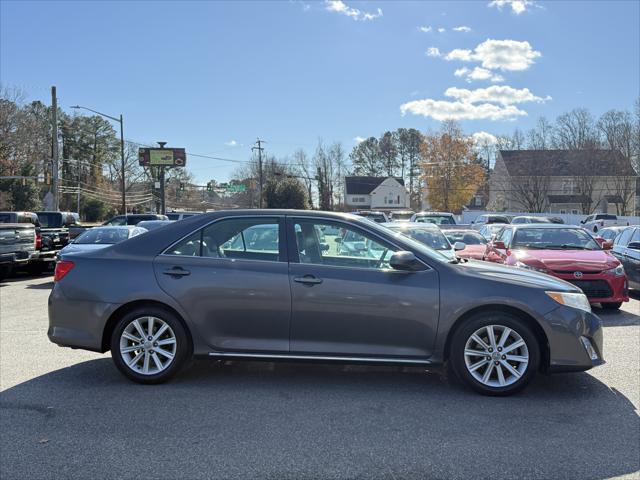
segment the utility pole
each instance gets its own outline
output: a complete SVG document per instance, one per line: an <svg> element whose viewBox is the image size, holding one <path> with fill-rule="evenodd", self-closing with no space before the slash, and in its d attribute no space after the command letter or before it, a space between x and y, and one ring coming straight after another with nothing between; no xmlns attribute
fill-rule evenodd
<svg viewBox="0 0 640 480"><path fill-rule="evenodd" d="M58 212L59 209L59 177L58 170L59 166L58 137L57 110L57 103L56 86L51 86L52 104L52 115L51 119L52 123L52 186L54 202L53 209Z"/></svg>
<svg viewBox="0 0 640 480"><path fill-rule="evenodd" d="M126 203L125 180L125 158L123 126L123 117L121 113L119 117L120 127L120 135L121 157L121 178L122 200L122 214L125 215L127 214Z"/></svg>
<svg viewBox="0 0 640 480"><path fill-rule="evenodd" d="M259 208L263 208L263 179L262 156L262 151L265 149L262 147L262 143L267 143L259 138L258 137L256 141L257 147L252 147L252 151L257 150L258 152L259 179Z"/></svg>
<svg viewBox="0 0 640 480"><path fill-rule="evenodd" d="M159 180L160 184L161 206L161 211L160 213L164 215L166 213L165 190L165 166L159 166ZM160 149L163 149L167 142L159 141Z"/></svg>

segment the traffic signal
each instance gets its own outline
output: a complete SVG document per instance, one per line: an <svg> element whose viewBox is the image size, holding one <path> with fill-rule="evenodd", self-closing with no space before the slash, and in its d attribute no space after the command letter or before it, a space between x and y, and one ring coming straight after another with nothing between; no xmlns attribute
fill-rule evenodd
<svg viewBox="0 0 640 480"><path fill-rule="evenodd" d="M180 182L179 185L179 189L180 191L184 191L185 190L185 186L184 182Z"/></svg>
<svg viewBox="0 0 640 480"><path fill-rule="evenodd" d="M212 183L210 182L208 182L206 186L207 190L208 191L212 191Z"/></svg>

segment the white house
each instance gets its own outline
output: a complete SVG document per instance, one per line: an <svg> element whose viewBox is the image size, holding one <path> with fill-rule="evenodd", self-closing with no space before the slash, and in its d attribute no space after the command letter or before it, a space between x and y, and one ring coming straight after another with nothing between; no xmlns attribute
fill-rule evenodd
<svg viewBox="0 0 640 480"><path fill-rule="evenodd" d="M347 176L345 179L345 204L356 209L381 209L385 210L394 209L404 209L408 208L409 202L409 195L404 185L403 178L387 177L355 176Z"/></svg>

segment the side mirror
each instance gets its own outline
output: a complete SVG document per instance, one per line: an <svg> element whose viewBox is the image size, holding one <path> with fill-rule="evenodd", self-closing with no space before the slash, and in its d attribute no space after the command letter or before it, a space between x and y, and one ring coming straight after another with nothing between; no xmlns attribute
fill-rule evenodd
<svg viewBox="0 0 640 480"><path fill-rule="evenodd" d="M340 237L336 237L334 241L336 242L334 243L342 243L342 238Z"/></svg>
<svg viewBox="0 0 640 480"><path fill-rule="evenodd" d="M459 242L455 242L453 246L455 251L460 251L465 249L466 248L466 244L463 242L457 241Z"/></svg>
<svg viewBox="0 0 640 480"><path fill-rule="evenodd" d="M632 242L630 242L627 246L628 249L636 250L640 250L640 242L634 241Z"/></svg>
<svg viewBox="0 0 640 480"><path fill-rule="evenodd" d="M602 244L603 251L604 250L611 250L613 246L612 242L606 241Z"/></svg>
<svg viewBox="0 0 640 480"><path fill-rule="evenodd" d="M494 241L493 244L493 248L496 249L502 250L506 250L506 246L504 242L502 241Z"/></svg>
<svg viewBox="0 0 640 480"><path fill-rule="evenodd" d="M415 256L413 252L407 251L400 251L393 254L389 260L389 264L393 269L403 271L417 271L424 270L424 266Z"/></svg>
<svg viewBox="0 0 640 480"><path fill-rule="evenodd" d="M599 244L601 248L604 248L606 241L605 239L599 236L595 237L594 236L594 240Z"/></svg>

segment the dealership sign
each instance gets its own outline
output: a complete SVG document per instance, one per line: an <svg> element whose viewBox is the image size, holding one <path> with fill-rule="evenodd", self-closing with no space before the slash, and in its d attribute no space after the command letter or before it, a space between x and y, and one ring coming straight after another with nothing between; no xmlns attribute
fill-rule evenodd
<svg viewBox="0 0 640 480"><path fill-rule="evenodd" d="M186 153L184 148L139 148L139 164L142 166L148 166L183 167L186 165Z"/></svg>

